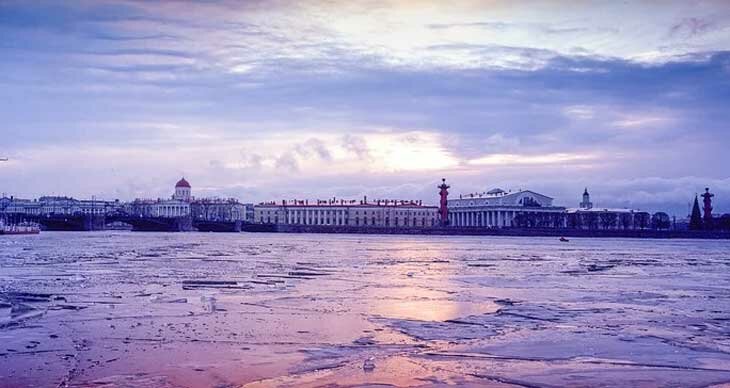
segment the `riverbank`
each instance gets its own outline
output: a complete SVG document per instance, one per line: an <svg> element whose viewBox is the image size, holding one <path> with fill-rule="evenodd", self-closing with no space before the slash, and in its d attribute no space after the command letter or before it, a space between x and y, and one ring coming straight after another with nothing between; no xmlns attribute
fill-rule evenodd
<svg viewBox="0 0 730 388"><path fill-rule="evenodd" d="M424 228L415 227L411 228L394 228L351 226L304 225L247 224L242 226L243 232L302 233L349 234L415 235L493 236L536 237L564 237L629 238L668 239L730 239L730 231L692 231L644 229L638 230L590 230L559 228L510 228L446 227Z"/></svg>

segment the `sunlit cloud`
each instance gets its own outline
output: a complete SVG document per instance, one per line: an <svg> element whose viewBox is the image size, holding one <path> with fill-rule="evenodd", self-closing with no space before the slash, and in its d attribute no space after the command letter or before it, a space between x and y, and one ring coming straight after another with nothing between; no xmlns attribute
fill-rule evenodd
<svg viewBox="0 0 730 388"><path fill-rule="evenodd" d="M634 179L631 187L644 194L632 197L643 204L674 206L683 193L693 194L695 187L641 187L642 178L693 177L679 181L688 186L704 181L723 183L727 173L706 167L730 163L724 151L730 141L727 82L730 66L730 9L721 3L651 2L566 4L544 1L521 7L505 1L444 3L431 1L313 2L236 2L224 1L188 3L122 1L112 5L95 2L33 3L6 0L0 4L0 89L2 155L11 160L0 164L1 190L30 197L52 192L81 196L133 198L138 195L168 195L170 181L184 173L204 195L234 195L250 201L268 200L271 196L307 194L329 196L332 191L357 196L376 191L381 196L410 194L433 203L433 181L445 176L461 187L482 191L489 186L536 186L561 202L574 202L574 192L593 184L605 192L604 203L623 196L606 183ZM651 189L672 193L650 201Z"/></svg>
<svg viewBox="0 0 730 388"><path fill-rule="evenodd" d="M554 154L532 155L508 154L494 154L475 159L469 160L467 164L479 166L492 166L515 165L545 165L580 162L587 162L597 159L597 155L587 154L552 153Z"/></svg>
<svg viewBox="0 0 730 388"><path fill-rule="evenodd" d="M576 119L585 120L594 118L594 110L592 107L580 105L575 106L565 107L563 111L566 116Z"/></svg>
<svg viewBox="0 0 730 388"><path fill-rule="evenodd" d="M634 115L628 117L618 120L612 123L613 126L621 128L625 128L630 129L635 128L650 127L668 123L673 119L668 117L654 116L646 115L648 116Z"/></svg>

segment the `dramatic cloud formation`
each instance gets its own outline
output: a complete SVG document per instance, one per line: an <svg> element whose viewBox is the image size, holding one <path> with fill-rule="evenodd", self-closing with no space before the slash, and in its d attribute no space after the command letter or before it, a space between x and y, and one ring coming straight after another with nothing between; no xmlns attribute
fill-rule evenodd
<svg viewBox="0 0 730 388"><path fill-rule="evenodd" d="M453 193L480 192L494 187L529 188L553 196L560 205L575 206L584 187L590 187L598 206L628 206L683 215L693 194L710 185L717 194L717 211L730 212L729 123L730 119L730 6L725 2L535 2L520 8L509 2L374 1L353 3L322 1L181 2L115 1L0 1L0 139L0 158L0 191L27 197L50 194L120 198L167 196L181 174L189 178L197 195L235 196L250 202L283 198L363 196L423 199L434 204L436 183L442 176L451 180Z"/></svg>

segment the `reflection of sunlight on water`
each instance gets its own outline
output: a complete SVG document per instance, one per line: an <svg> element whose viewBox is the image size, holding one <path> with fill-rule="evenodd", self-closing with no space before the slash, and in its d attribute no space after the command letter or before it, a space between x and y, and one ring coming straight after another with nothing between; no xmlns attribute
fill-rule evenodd
<svg viewBox="0 0 730 388"><path fill-rule="evenodd" d="M477 303L448 300L403 300L381 299L378 304L371 307L371 313L390 318L419 320L428 321L443 321L468 316L495 312L499 306L493 303Z"/></svg>
<svg viewBox="0 0 730 388"><path fill-rule="evenodd" d="M389 287L368 290L369 307L368 313L389 318L429 321L443 321L467 316L496 312L499 306L492 302L481 298L480 302L474 302L463 299L463 295L457 299L453 292L447 293L441 290L456 290L460 288L452 279L452 266L442 260L446 253L442 249L452 248L447 244L433 244L425 251L412 242L394 243L389 245L391 262L380 269Z"/></svg>

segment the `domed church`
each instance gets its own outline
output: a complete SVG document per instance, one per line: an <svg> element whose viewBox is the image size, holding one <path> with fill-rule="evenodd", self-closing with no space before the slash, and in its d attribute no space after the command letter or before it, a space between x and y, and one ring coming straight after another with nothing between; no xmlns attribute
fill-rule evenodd
<svg viewBox="0 0 730 388"><path fill-rule="evenodd" d="M191 202L191 186L187 180L183 177L176 183L175 188L175 192L171 199L187 202Z"/></svg>

